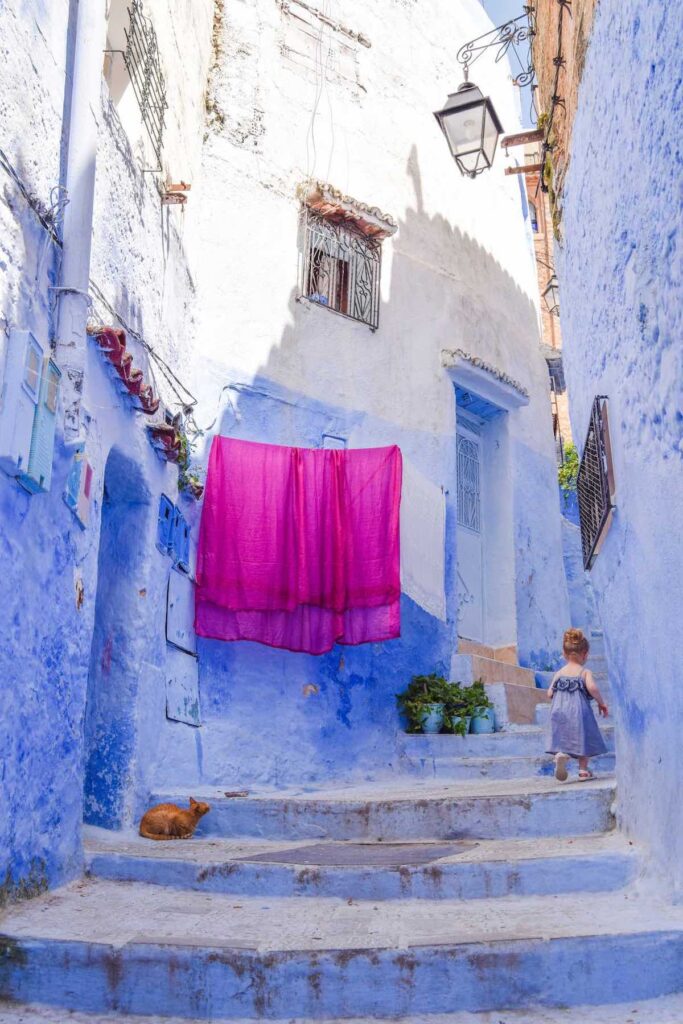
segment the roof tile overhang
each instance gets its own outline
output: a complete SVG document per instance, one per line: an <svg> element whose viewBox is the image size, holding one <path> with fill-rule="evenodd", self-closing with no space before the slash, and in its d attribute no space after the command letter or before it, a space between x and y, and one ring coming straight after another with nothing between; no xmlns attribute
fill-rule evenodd
<svg viewBox="0 0 683 1024"><path fill-rule="evenodd" d="M383 212L377 207L371 206L344 194L329 183L318 181L309 181L302 184L298 190L300 198L308 207L327 219L336 223L350 224L366 236L380 240L394 235L398 229L398 225L394 218Z"/></svg>

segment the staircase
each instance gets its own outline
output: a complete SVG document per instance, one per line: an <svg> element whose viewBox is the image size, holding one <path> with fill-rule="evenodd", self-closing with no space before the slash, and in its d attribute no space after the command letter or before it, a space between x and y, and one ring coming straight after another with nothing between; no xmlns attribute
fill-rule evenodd
<svg viewBox="0 0 683 1024"><path fill-rule="evenodd" d="M6 999L0 1017L9 1024L68 1021L87 1024L139 1014L160 1021L269 1019L315 1021L397 1019L404 1024L648 1024L683 1021L683 934L683 912L640 890L640 852L614 829L615 789L609 753L595 782L558 784L547 772L539 725L484 736L405 736L401 742L402 773L386 781L343 788L257 792L238 797L216 789L191 794L213 805L193 841L152 843L131 834L86 829L87 878L64 889L12 907L0 917L0 996ZM154 800L186 801L189 792L156 793ZM612 751L612 729L603 729Z"/></svg>
<svg viewBox="0 0 683 1024"><path fill-rule="evenodd" d="M494 706L498 723L503 726L511 724L531 724L535 722L538 705L549 702L545 690L537 687L537 677L545 674L517 665L517 650L514 645L496 648L462 638L458 638L458 652L451 663L451 677L468 685L477 679L483 681ZM545 682L545 689L549 686L552 676L551 672Z"/></svg>

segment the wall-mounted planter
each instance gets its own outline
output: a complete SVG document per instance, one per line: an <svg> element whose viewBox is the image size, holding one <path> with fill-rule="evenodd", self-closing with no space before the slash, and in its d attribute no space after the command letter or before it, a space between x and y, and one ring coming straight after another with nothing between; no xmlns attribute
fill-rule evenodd
<svg viewBox="0 0 683 1024"><path fill-rule="evenodd" d="M95 331L95 337L100 351L105 356L122 388L137 408L148 415L154 415L158 410L161 400L155 395L152 385L145 383L143 371L133 365L133 357L126 349L126 335L124 331L106 327Z"/></svg>
<svg viewBox="0 0 683 1024"><path fill-rule="evenodd" d="M147 429L151 443L162 459L169 462L178 463L181 455L181 437L176 427L173 424L161 423L148 426Z"/></svg>
<svg viewBox="0 0 683 1024"><path fill-rule="evenodd" d="M201 482L198 476L193 473L188 474L180 473L178 484L179 491L195 500L200 500L204 491L204 486Z"/></svg>

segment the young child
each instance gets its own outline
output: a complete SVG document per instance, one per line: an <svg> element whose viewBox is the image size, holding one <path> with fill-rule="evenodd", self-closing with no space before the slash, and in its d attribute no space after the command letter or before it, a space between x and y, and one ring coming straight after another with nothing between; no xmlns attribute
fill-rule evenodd
<svg viewBox="0 0 683 1024"><path fill-rule="evenodd" d="M547 752L555 755L555 776L560 782L568 778L567 763L570 757L578 759L580 782L595 778L587 765L590 757L606 752L606 747L590 704L593 699L597 700L600 716L607 717L608 709L590 671L583 668L589 654L589 644L581 630L572 628L565 632L563 640L563 652L567 662L555 675L547 694L552 700L550 716L550 736Z"/></svg>

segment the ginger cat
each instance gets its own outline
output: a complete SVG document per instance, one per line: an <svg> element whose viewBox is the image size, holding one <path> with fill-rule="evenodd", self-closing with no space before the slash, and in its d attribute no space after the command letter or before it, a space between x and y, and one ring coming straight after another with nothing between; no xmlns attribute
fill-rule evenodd
<svg viewBox="0 0 683 1024"><path fill-rule="evenodd" d="M159 804L148 810L141 819L139 833L142 837L154 840L191 839L200 818L210 811L210 806L206 803L197 801L190 796L190 809L183 809L174 804Z"/></svg>

